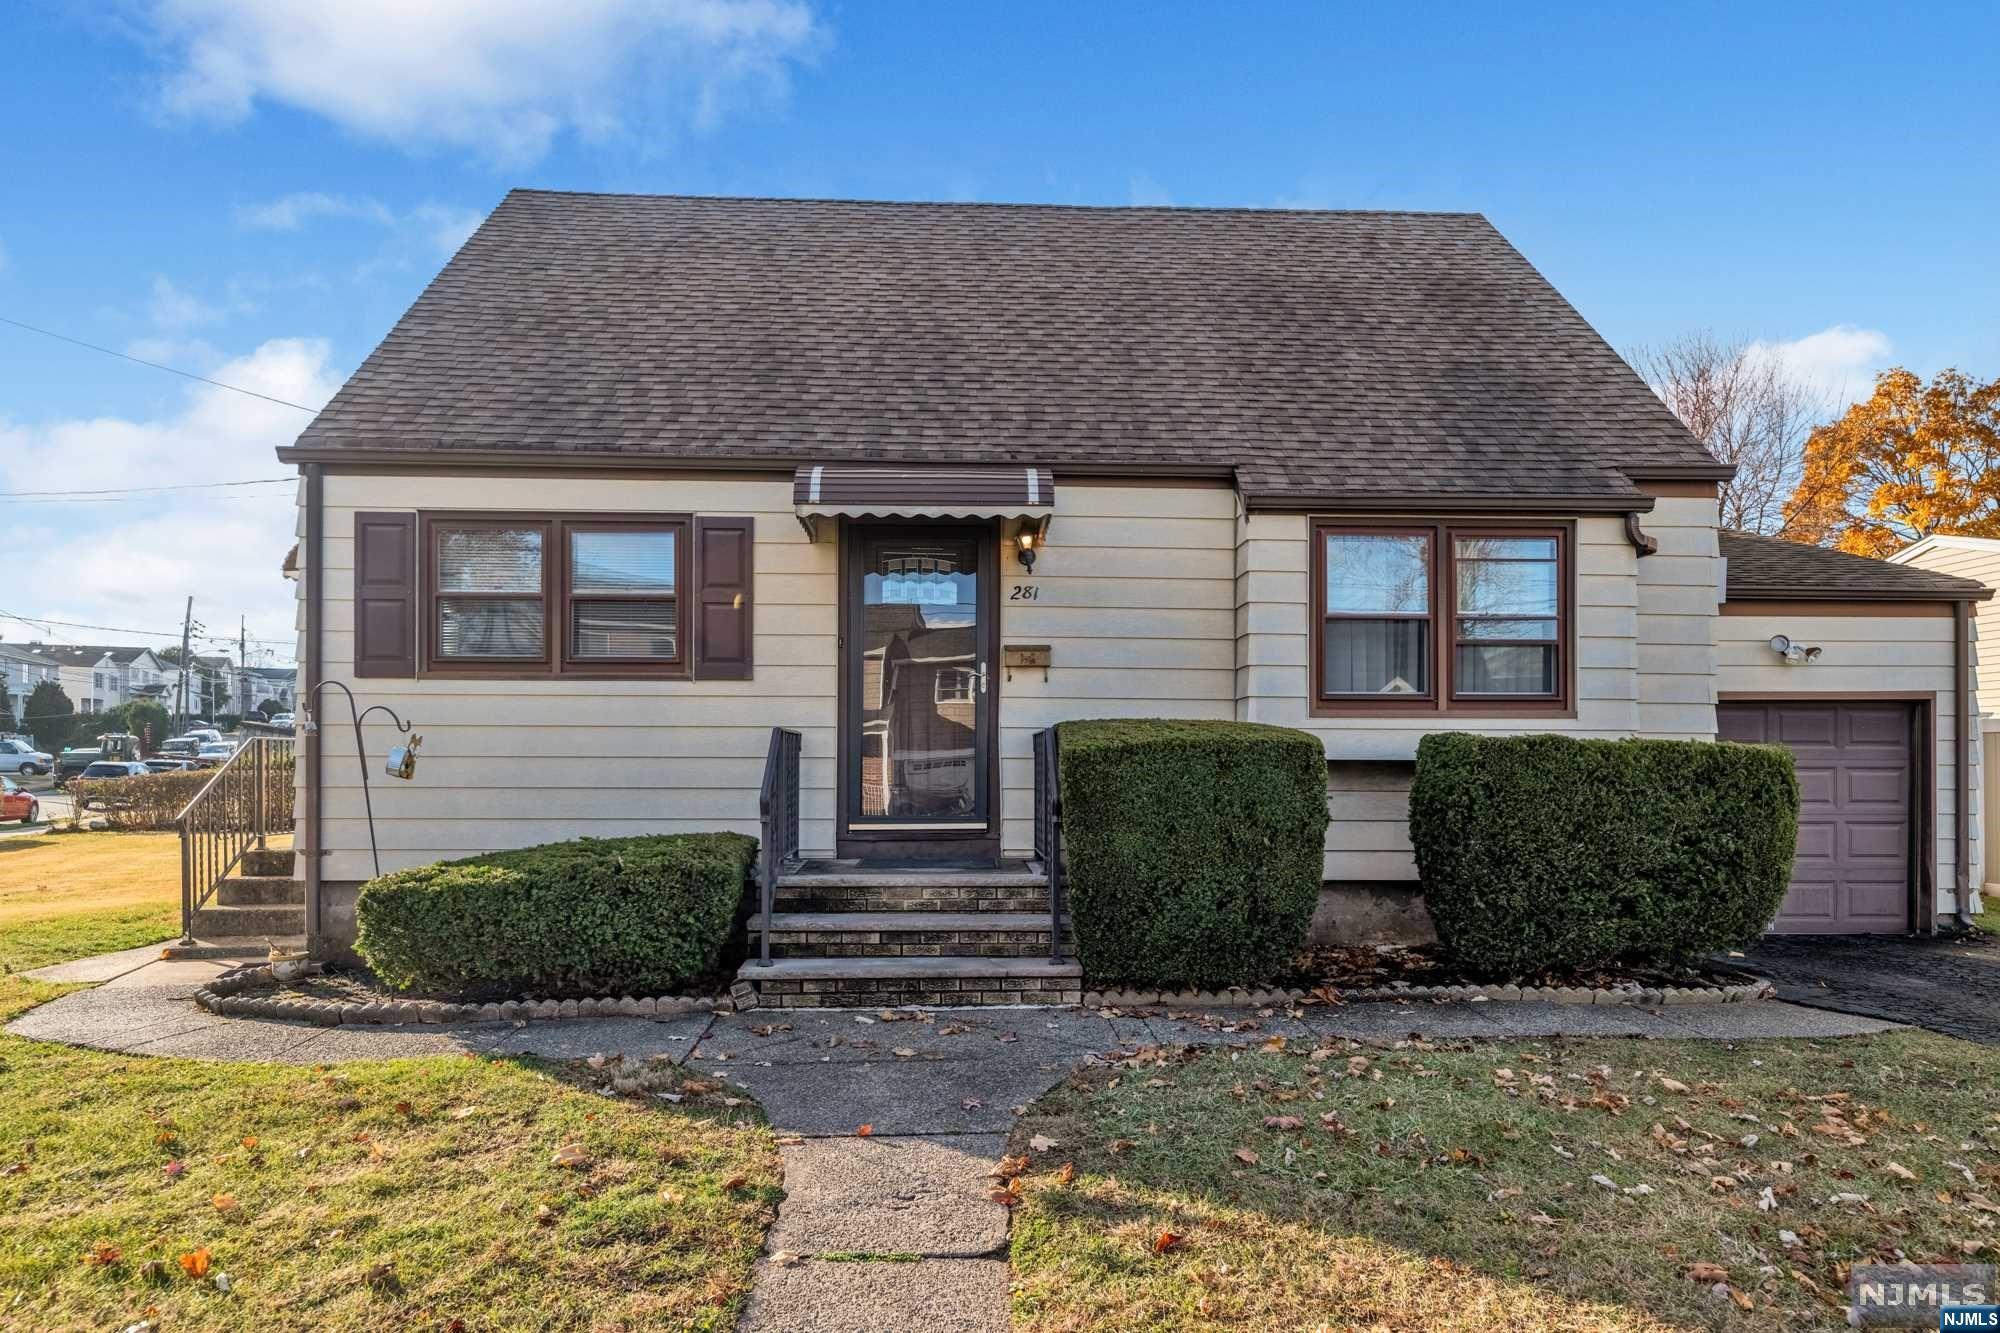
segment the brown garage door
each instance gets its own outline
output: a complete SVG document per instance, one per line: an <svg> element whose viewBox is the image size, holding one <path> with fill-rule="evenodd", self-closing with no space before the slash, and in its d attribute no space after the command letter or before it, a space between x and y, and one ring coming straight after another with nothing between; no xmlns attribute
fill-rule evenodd
<svg viewBox="0 0 2000 1333"><path fill-rule="evenodd" d="M1908 703L1830 702L1725 703L1718 707L1718 732L1723 740L1782 744L1794 753L1802 796L1798 846L1790 888L1771 930L1780 933L1848 933L1901 932L1908 929L1911 822L1911 711Z"/></svg>

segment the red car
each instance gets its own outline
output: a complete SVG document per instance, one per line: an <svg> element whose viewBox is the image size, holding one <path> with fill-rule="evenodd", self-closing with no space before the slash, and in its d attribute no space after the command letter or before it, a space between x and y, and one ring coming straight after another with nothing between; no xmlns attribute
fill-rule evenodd
<svg viewBox="0 0 2000 1333"><path fill-rule="evenodd" d="M11 779L0 776L0 821L18 820L30 823L38 822L40 817L39 802L36 796L22 788Z"/></svg>

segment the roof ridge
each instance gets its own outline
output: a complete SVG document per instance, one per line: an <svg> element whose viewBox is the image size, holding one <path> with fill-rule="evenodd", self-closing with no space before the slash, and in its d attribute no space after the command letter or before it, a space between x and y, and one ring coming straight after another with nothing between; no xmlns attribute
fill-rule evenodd
<svg viewBox="0 0 2000 1333"><path fill-rule="evenodd" d="M567 190L540 187L510 186L506 197L525 196L576 199L630 199L700 203L760 203L815 204L910 209L1056 211L1096 213L1139 213L1365 217L1401 217L1451 219L1477 219L1491 223L1482 212L1471 210L1309 208L1243 205L1135 205L1060 203L1037 201L983 200L961 201L876 199L841 196L744 195Z"/></svg>

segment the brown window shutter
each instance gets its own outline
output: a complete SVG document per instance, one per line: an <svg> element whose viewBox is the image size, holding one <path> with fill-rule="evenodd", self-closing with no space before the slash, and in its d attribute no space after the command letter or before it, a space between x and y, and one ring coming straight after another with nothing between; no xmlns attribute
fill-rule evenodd
<svg viewBox="0 0 2000 1333"><path fill-rule="evenodd" d="M694 524L694 674L697 679L749 680L753 673L753 601L754 517L696 517Z"/></svg>
<svg viewBox="0 0 2000 1333"><path fill-rule="evenodd" d="M412 513L359 512L355 516L354 677L411 677L415 675L417 579L416 515Z"/></svg>

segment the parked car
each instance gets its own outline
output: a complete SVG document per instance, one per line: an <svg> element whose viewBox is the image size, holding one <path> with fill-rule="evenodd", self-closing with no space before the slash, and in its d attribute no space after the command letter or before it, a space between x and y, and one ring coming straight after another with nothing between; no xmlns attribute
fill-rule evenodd
<svg viewBox="0 0 2000 1333"><path fill-rule="evenodd" d="M191 771L199 766L192 760L184 757L163 756L144 761L145 767L152 773Z"/></svg>
<svg viewBox="0 0 2000 1333"><path fill-rule="evenodd" d="M191 727L184 733L185 737L191 738L203 743L219 742L223 740L223 734L217 729L210 727Z"/></svg>
<svg viewBox="0 0 2000 1333"><path fill-rule="evenodd" d="M0 771L15 773L24 776L50 772L53 767L53 758L50 754L33 749L29 744L18 739L0 740Z"/></svg>
<svg viewBox="0 0 2000 1333"><path fill-rule="evenodd" d="M39 822L40 816L39 802L35 796L19 786L10 778L0 777L0 821L17 820L28 823Z"/></svg>
<svg viewBox="0 0 2000 1333"><path fill-rule="evenodd" d="M75 779L82 781L119 780L127 778L148 776L150 771L145 763L135 760L101 760L87 766ZM99 798L87 798L77 800L77 807L81 810L112 804Z"/></svg>
<svg viewBox="0 0 2000 1333"><path fill-rule="evenodd" d="M295 727L295 717L293 713L286 712L273 715L269 720L269 725L290 729Z"/></svg>
<svg viewBox="0 0 2000 1333"><path fill-rule="evenodd" d="M237 747L234 743L226 741L217 741L201 745L194 758L200 760L222 762L227 760L236 753Z"/></svg>
<svg viewBox="0 0 2000 1333"><path fill-rule="evenodd" d="M159 754L168 757L186 758L192 757L203 743L201 739L193 736L184 735L166 740L159 746Z"/></svg>

